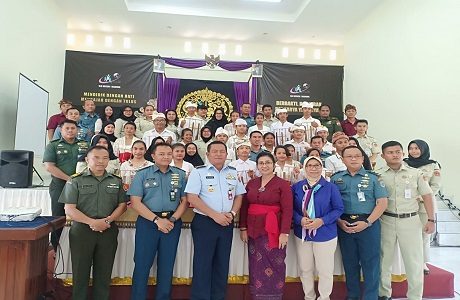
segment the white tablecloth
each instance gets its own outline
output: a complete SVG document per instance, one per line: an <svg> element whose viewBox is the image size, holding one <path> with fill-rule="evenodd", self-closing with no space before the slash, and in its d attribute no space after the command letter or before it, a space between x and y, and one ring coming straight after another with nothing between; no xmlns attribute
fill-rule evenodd
<svg viewBox="0 0 460 300"><path fill-rule="evenodd" d="M51 216L51 202L48 190L48 188L42 188L0 188L0 212L6 209L13 208L41 208L42 210L41 216Z"/></svg>
<svg viewBox="0 0 460 300"><path fill-rule="evenodd" d="M128 278L132 277L134 267L133 254L134 256L135 233L135 228L120 228L118 238L118 247L112 272L112 278ZM193 244L191 230L187 228L182 228L181 232L173 274L177 278L187 279L192 277L193 264ZM248 275L248 264L247 245L240 240L239 229L234 229L232 248L230 259L229 276L239 276ZM68 235L69 231L69 227L65 227L61 236L60 244L63 252L56 256L56 273L61 274L57 277L63 279L72 277L72 271ZM297 265L297 258L295 248L294 235L292 231L291 232L287 249L286 265L287 271L286 276L295 278L299 277L299 271ZM395 252L395 257L393 265L393 275L401 275L405 273L404 267L398 247ZM334 275L340 275L344 274L341 255L339 247L337 246L334 259L335 262ZM154 264L151 270L150 277L156 277L156 258Z"/></svg>

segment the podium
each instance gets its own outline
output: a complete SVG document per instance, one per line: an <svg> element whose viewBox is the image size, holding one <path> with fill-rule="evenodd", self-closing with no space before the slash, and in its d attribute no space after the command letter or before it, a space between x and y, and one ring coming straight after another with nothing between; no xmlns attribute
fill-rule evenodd
<svg viewBox="0 0 460 300"><path fill-rule="evenodd" d="M49 233L56 229L63 227L66 221L65 217L43 217L41 216L32 221L26 222L0 222L0 300L11 300L9 299L22 300L37 299L40 295L46 291L47 267L49 237Z"/></svg>

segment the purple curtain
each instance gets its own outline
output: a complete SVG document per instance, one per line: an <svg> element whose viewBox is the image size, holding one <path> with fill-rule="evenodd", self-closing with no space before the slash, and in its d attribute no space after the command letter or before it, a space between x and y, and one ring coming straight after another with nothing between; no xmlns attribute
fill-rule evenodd
<svg viewBox="0 0 460 300"><path fill-rule="evenodd" d="M172 58L163 58L167 64L179 67L188 68L190 69L202 67L206 65L206 60L188 60ZM220 61L218 64L219 67L228 71L239 71L251 68L253 62L242 62L224 61Z"/></svg>
<svg viewBox="0 0 460 300"><path fill-rule="evenodd" d="M234 90L236 107L235 110L240 111L240 109L243 103L248 103L249 101L249 82L234 82Z"/></svg>
<svg viewBox="0 0 460 300"><path fill-rule="evenodd" d="M257 95L258 82L258 78L256 78L252 77L251 88L250 96L251 110L251 115L254 117L257 111L257 106L258 102Z"/></svg>
<svg viewBox="0 0 460 300"><path fill-rule="evenodd" d="M177 100L180 84L180 79L172 78L165 78L163 95L161 103L162 103L164 107L161 111L159 109L159 112L164 112L168 109L175 109L177 105Z"/></svg>
<svg viewBox="0 0 460 300"><path fill-rule="evenodd" d="M164 86L164 74L160 73L156 73L157 75L157 111L159 112L163 112L165 109L165 105L163 104Z"/></svg>

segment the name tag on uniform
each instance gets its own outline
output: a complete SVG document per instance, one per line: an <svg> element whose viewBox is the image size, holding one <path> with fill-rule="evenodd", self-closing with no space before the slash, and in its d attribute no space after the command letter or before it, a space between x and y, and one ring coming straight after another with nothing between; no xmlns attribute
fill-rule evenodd
<svg viewBox="0 0 460 300"><path fill-rule="evenodd" d="M235 189L234 187L230 187L228 191L228 200L233 201L234 199L234 193Z"/></svg>
<svg viewBox="0 0 460 300"><path fill-rule="evenodd" d="M366 201L364 192L360 191L358 192L357 193L358 199L361 203L362 202Z"/></svg>
<svg viewBox="0 0 460 300"><path fill-rule="evenodd" d="M410 188L408 187L406 187L405 190L405 199L411 199L412 197L412 192Z"/></svg>

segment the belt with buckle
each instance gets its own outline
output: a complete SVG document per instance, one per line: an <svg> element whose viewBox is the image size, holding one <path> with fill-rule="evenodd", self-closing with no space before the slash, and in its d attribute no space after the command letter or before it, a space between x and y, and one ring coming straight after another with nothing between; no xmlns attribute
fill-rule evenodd
<svg viewBox="0 0 460 300"><path fill-rule="evenodd" d="M161 212L152 212L160 218L168 218L168 219L173 215L175 211L165 211Z"/></svg>
<svg viewBox="0 0 460 300"><path fill-rule="evenodd" d="M388 216L396 218L407 218L415 216L419 213L417 212L408 213L398 214L387 212L382 213L387 216Z"/></svg>
<svg viewBox="0 0 460 300"><path fill-rule="evenodd" d="M341 217L342 220L347 220L345 221L352 222L363 221L367 219L370 215L371 214L342 214Z"/></svg>

